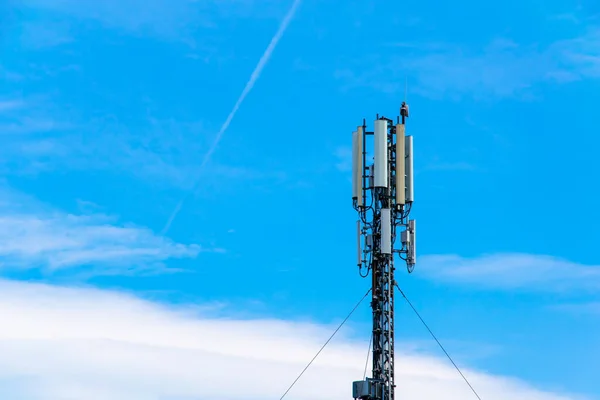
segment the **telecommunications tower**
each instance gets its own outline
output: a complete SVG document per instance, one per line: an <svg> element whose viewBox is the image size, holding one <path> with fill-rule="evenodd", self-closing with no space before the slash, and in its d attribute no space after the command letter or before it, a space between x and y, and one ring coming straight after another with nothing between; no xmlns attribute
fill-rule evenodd
<svg viewBox="0 0 600 400"><path fill-rule="evenodd" d="M359 215L357 223L357 263L360 275L364 277L371 275L372 283L372 377L353 383L353 399L370 400L394 400L394 287L396 283L394 279L394 255L398 254L400 258L406 262L408 273L412 272L416 262L415 243L415 220L410 220L409 216L414 198L413 171L413 137L405 135L405 121L409 114L408 105L403 101L396 123L392 120L378 115L374 123L374 132L367 131L366 121L353 132L353 205Z"/></svg>

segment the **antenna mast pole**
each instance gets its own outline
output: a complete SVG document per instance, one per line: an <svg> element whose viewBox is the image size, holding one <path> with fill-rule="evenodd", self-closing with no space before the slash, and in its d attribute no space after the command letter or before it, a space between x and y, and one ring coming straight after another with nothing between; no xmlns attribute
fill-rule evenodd
<svg viewBox="0 0 600 400"><path fill-rule="evenodd" d="M367 131L366 121L353 132L353 205L359 216L357 223L357 263L360 275L364 277L371 275L372 285L372 353L373 361L371 378L353 383L353 398L364 400L394 400L395 385L394 380L394 254L398 254L400 258L406 262L408 273L412 272L416 261L415 232L415 220L408 219L414 198L413 167L413 137L405 135L405 123L409 113L408 105L403 102L396 122L383 116L377 115L372 132ZM368 156L374 161L367 166ZM374 153L368 152L371 145Z"/></svg>

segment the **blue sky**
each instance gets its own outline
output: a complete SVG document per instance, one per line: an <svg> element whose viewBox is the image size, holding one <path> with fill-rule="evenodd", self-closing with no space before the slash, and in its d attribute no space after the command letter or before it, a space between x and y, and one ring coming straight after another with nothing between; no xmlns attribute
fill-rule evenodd
<svg viewBox="0 0 600 400"><path fill-rule="evenodd" d="M376 114L396 115L406 92L411 111L407 131L415 137L415 214L419 227L419 258L414 274L398 273L401 286L486 399L600 399L596 373L600 350L600 261L596 249L597 146L596 110L600 100L600 8L593 1L455 2L355 2L302 0L226 130L221 130L293 1L257 0L146 1L6 0L0 3L0 221L1 325L12 327L0 335L5 360L0 362L0 390L13 399L194 399L212 392L214 398L277 398L368 287L354 267L354 211L351 204L350 133L365 117L372 124ZM400 393L408 398L467 398L469 391L444 359L410 310L398 300L397 331ZM313 374L302 379L290 398L350 398L351 379L361 379L369 334L369 310L366 302ZM250 391L218 391L227 376L236 376L241 386L262 386ZM217 365L237 365L231 375L219 375ZM164 229L178 204L183 204L168 229ZM220 142L207 159L220 129ZM272 386L266 376L278 377Z"/></svg>

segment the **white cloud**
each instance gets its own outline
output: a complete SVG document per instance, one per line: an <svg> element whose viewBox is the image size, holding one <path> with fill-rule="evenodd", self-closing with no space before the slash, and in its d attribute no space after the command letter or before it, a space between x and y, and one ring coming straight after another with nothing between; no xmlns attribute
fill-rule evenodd
<svg viewBox="0 0 600 400"><path fill-rule="evenodd" d="M4 188L0 189L0 267L23 269L23 268L40 267L47 271L84 265L102 269L103 273L123 272L127 270L147 271L162 267L161 263L170 258L194 257L203 249L197 245L184 245L156 235L147 228L117 224L115 218L100 214L82 215L72 215L48 208L27 197Z"/></svg>
<svg viewBox="0 0 600 400"><path fill-rule="evenodd" d="M596 290L600 288L600 265L586 265L580 264L552 256L524 254L517 253L513 254L494 254L471 258L467 258L456 255L436 255L424 256L419 260L418 274L432 280L470 284L483 288L510 289L523 289L541 291Z"/></svg>
<svg viewBox="0 0 600 400"><path fill-rule="evenodd" d="M120 293L89 289L60 287L0 280L0 379L1 398L37 400L85 399L138 400L183 399L278 399L334 329L330 326L277 320L241 320L211 317L188 308L175 309ZM286 399L347 399L351 397L351 382L362 378L366 344L343 336L336 337L289 394ZM473 396L452 367L444 360L428 356L399 352L397 361L398 398L443 399L464 399ZM465 370L483 399L492 400L564 400L577 398L537 390L518 380Z"/></svg>

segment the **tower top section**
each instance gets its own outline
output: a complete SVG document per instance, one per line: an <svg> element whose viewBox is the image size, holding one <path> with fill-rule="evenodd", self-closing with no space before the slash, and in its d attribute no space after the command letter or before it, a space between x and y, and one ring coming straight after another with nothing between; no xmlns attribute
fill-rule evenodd
<svg viewBox="0 0 600 400"><path fill-rule="evenodd" d="M397 254L406 264L411 273L416 263L416 223L410 216L414 199L413 154L413 137L406 134L405 122L409 115L408 103L402 102L396 121L377 114L370 131L365 121L352 132L353 151L352 184L352 195L353 205L359 216L356 226L357 232L357 263L361 277L372 276L372 295L373 325L372 336L373 362L372 377L353 383L353 398L364 400L394 400L394 284L394 259Z"/></svg>

